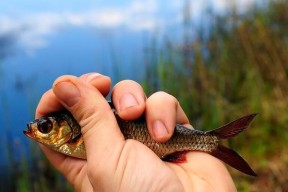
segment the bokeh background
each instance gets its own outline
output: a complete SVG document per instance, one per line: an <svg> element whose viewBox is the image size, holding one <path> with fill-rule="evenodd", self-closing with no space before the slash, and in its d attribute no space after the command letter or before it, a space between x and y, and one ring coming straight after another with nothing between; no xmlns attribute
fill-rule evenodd
<svg viewBox="0 0 288 192"><path fill-rule="evenodd" d="M114 1L88 0L50 1L28 0L21 2L14 0L7 1L1 0L0 5L0 167L0 191L73 191L64 178L51 167L35 143L30 141L21 133L26 127L26 123L33 119L36 106L42 94L50 88L56 77L65 74L80 75L87 72L96 71L111 77L114 84L123 79L133 79L143 85L148 95L161 89L177 97L188 115L194 127L199 129L208 130L250 113L259 113L251 127L241 135L225 143L240 153L251 165L259 175L257 178L248 177L234 170L231 173L239 191L288 191L288 158L287 149L288 133L287 129L288 119L288 73L288 0L282 0L181 0L126 0Z"/></svg>

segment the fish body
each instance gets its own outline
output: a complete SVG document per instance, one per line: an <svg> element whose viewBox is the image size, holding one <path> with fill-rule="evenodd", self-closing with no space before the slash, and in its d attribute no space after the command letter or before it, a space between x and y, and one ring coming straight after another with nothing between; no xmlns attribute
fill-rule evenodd
<svg viewBox="0 0 288 192"><path fill-rule="evenodd" d="M134 121L126 121L121 119L118 115L111 102L109 103L114 113L121 131L126 139L133 139L142 143L148 147L158 156L163 160L173 162L181 162L185 161L185 154L189 151L200 151L208 153L214 156L242 172L252 176L256 176L255 172L250 167L246 161L234 151L220 144L219 141L223 139L227 139L236 135L246 129L255 116L257 114L248 115L212 131L202 131L191 129L181 125L176 124L174 132L171 138L166 143L155 142L149 133L146 125L146 121L144 116ZM86 159L86 152L80 126L69 112L65 110L52 113L33 121L27 125L28 129L24 131L25 135L34 140L45 145L50 148L66 155L82 159Z"/></svg>
<svg viewBox="0 0 288 192"><path fill-rule="evenodd" d="M214 135L207 132L186 128L187 127L177 124L176 125L174 132L170 140L164 143L156 142L150 135L147 128L145 122L145 118L143 121L142 119L130 122L131 121L123 121L118 116L117 120L122 133L126 139L133 139L138 141L142 143L151 149L157 155L161 158L165 158L167 155L172 154L176 152L183 151L195 151L212 152L217 148L219 139Z"/></svg>

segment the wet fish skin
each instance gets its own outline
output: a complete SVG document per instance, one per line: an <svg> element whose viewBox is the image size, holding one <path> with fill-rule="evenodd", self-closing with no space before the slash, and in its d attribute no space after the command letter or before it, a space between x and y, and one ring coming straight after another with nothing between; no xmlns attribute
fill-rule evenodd
<svg viewBox="0 0 288 192"><path fill-rule="evenodd" d="M133 139L138 141L142 143L151 149L155 154L161 158L163 158L167 155L179 151L196 151L211 152L217 148L219 139L214 135L208 134L207 132L190 129L184 126L177 124L176 125L174 132L172 136L168 141L164 143L156 142L150 135L146 126L145 120L144 118L139 120L133 121L123 121L117 116L118 123L122 133L126 139Z"/></svg>
<svg viewBox="0 0 288 192"><path fill-rule="evenodd" d="M185 161L185 154L189 151L200 151L208 153L218 158L238 170L252 176L256 176L256 174L250 167L246 161L234 151L219 144L220 139L227 139L236 135L246 129L255 116L257 114L248 115L212 131L202 131L190 129L178 124L176 126L172 136L166 143L160 143L153 140L147 129L145 117L143 116L134 121L126 121L121 119L118 115L112 103L110 102L110 106L114 113L121 131L126 139L133 139L142 143L148 147L163 160L173 162L181 162ZM28 129L24 131L25 135L34 140L45 145L50 148L66 155L82 159L86 159L86 152L84 142L81 133L81 128L71 114L68 111L64 110L63 111L52 113L33 121L27 125Z"/></svg>

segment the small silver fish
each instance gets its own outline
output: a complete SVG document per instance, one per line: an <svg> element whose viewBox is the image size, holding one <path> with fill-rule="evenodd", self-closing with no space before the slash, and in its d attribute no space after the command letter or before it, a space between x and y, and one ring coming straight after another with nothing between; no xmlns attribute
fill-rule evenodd
<svg viewBox="0 0 288 192"><path fill-rule="evenodd" d="M143 116L134 121L126 121L121 119L118 115L112 103L110 101L109 103L114 113L122 133L126 139L133 139L142 143L148 147L164 161L175 162L180 163L185 161L185 154L190 151L200 151L208 153L223 161L232 167L242 172L251 176L256 176L256 174L244 159L234 151L220 144L219 141L223 139L227 139L236 135L248 127L250 123L256 115L256 114L247 115L217 129L209 131L202 131L190 129L178 124L177 123L172 137L166 143L155 142L148 132L145 117ZM55 112L35 120L27 124L28 129L23 131L25 135L34 140L45 145L50 148L66 155L82 159L86 159L86 152L80 126L69 112L65 110L59 112Z"/></svg>

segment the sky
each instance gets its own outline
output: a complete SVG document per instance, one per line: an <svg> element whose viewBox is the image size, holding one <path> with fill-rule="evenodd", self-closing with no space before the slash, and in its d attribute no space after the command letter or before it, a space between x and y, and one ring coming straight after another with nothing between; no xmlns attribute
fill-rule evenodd
<svg viewBox="0 0 288 192"><path fill-rule="evenodd" d="M175 37L182 23L183 4L185 0L82 0L27 0L23 1L15 0L0 0L0 123L0 127L6 134L0 135L0 154L10 140L25 143L28 139L23 136L22 131L25 127L26 123L32 119L37 103L45 91L50 88L54 80L61 75L66 74L80 75L87 72L96 71L111 76L113 82L127 78L141 81L144 71L144 48L149 46L149 42L155 35ZM203 7L210 5L216 13L224 14L232 0L205 0L201 1L191 0L191 19L196 24L203 21L201 13ZM239 11L244 11L251 6L257 0L236 0L236 6ZM7 140L7 135L13 139ZM0 165L4 164L1 158Z"/></svg>
<svg viewBox="0 0 288 192"><path fill-rule="evenodd" d="M159 9L160 1L150 0L140 1L142 0L132 1L125 0L119 1L80 1L52 1L46 1L28 0L21 4L15 1L15 5L17 3L16 10L13 1L6 2L8 1L0 1L0 34L17 34L17 39L19 44L29 51L46 46L48 44L46 38L70 27L90 27L98 29L107 29L112 30L118 28L123 28L132 31L150 31L156 28L160 28L164 26L162 19L168 13L175 12L176 15L177 8L175 5L175 1L171 1L171 3L161 3L166 6L161 6L161 15L160 17ZM171 23L177 22L177 15L174 19L169 19Z"/></svg>
<svg viewBox="0 0 288 192"><path fill-rule="evenodd" d="M120 28L135 32L144 31L163 31L168 28L182 22L182 12L184 0L132 0L120 0L116 1L98 0L68 0L63 0L59 1L53 0L26 0L22 3L16 0L12 0L6 1L2 0L0 3L0 34L5 35L10 34L17 35L17 43L29 53L32 53L34 50L48 45L47 37L60 32L70 27L90 27L100 29L106 29L111 30ZM201 8L208 4L212 6L217 12L224 12L229 5L229 0L220 0L214 1L210 0L200 1L191 0L191 8L192 18L197 19L201 13ZM237 3L238 9L245 9L253 4L255 0L242 0Z"/></svg>

